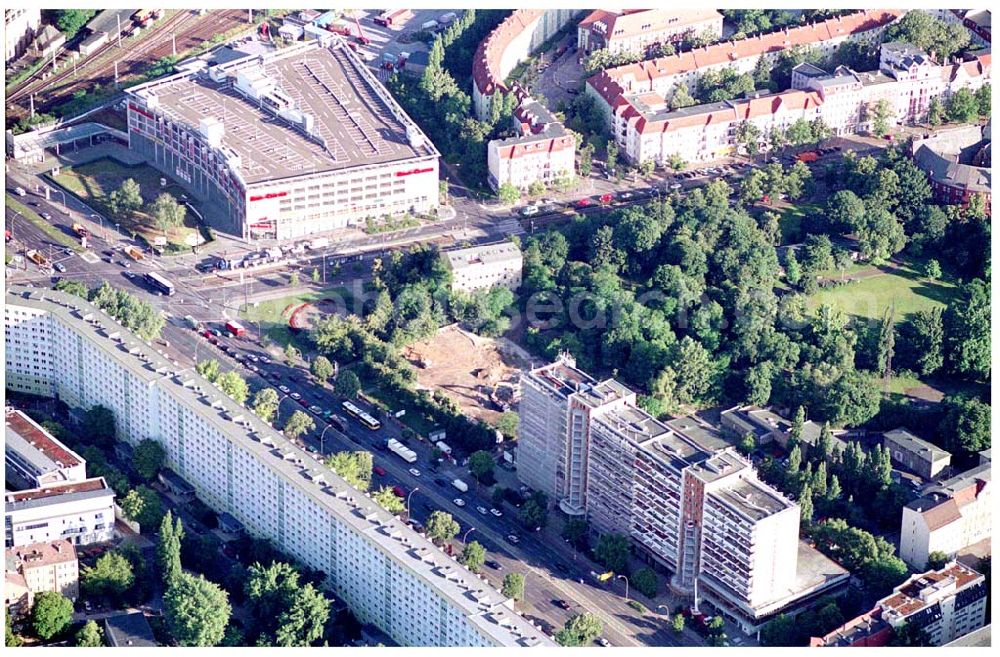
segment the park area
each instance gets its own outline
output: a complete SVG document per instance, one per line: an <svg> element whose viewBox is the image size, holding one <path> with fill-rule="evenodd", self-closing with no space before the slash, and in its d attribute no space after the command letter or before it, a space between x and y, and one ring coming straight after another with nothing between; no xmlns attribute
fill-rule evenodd
<svg viewBox="0 0 1000 657"><path fill-rule="evenodd" d="M412 344L404 349L403 356L416 368L418 388L443 392L456 401L465 415L495 424L503 411L503 403L510 404L521 370L530 366L521 350L510 342L477 336L452 325L441 328L433 338Z"/></svg>
<svg viewBox="0 0 1000 657"><path fill-rule="evenodd" d="M111 193L120 188L125 179L131 178L139 184L144 207L120 221L122 228L141 237L149 244L155 244L157 239L164 237L164 232L155 227L153 219L144 209L162 193L169 193L179 201L184 197L185 192L180 186L157 170L145 164L127 165L110 158L104 158L72 167L62 168L52 179L68 191L110 216L108 201ZM187 251L191 247L203 243L207 238L207 231L202 230L197 215L188 208L182 225L166 230L167 251ZM167 185L161 187L161 178L165 178Z"/></svg>
<svg viewBox="0 0 1000 657"><path fill-rule="evenodd" d="M258 326L261 334L266 336L273 343L283 346L290 343L303 352L312 349L305 336L315 320L326 314L336 313L344 316L350 310L352 297L349 291L342 287L324 289L307 289L291 295L268 300L256 301L240 309L240 317ZM293 324L299 331L291 330Z"/></svg>

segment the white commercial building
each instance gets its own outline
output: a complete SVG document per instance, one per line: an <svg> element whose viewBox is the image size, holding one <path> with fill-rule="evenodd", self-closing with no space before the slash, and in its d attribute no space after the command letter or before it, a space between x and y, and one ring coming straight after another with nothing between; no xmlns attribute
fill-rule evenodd
<svg viewBox="0 0 1000 657"><path fill-rule="evenodd" d="M452 273L451 290L469 293L499 287L504 287L515 290L521 286L523 259L520 247L511 241L486 245L448 251L444 253L448 266Z"/></svg>
<svg viewBox="0 0 1000 657"><path fill-rule="evenodd" d="M903 506L900 536L900 557L909 564L918 569L926 567L928 556L933 552L942 552L952 557L965 548L991 537L992 508L991 499L991 465L988 461L972 469L924 490L923 496Z"/></svg>
<svg viewBox="0 0 1000 657"><path fill-rule="evenodd" d="M577 44L580 51L588 54L596 50L605 49L614 54L625 53L636 53L642 56L649 47L658 44L677 43L689 36L699 36L706 33L711 33L718 37L723 33L723 15L714 9L689 9L685 10L665 9L633 9L629 10L595 10L579 23L577 29Z"/></svg>
<svg viewBox="0 0 1000 657"><path fill-rule="evenodd" d="M905 624L924 630L932 646L941 646L982 627L987 621L986 609L989 590L984 575L956 562L951 562L940 570L912 575L907 581L895 588L893 593L877 603L883 620L896 629Z"/></svg>
<svg viewBox="0 0 1000 657"><path fill-rule="evenodd" d="M327 47L315 42L297 44L267 55L249 56L200 71L180 73L127 89L129 147L145 156L155 166L177 180L194 195L225 210L207 215L212 226L245 239L291 239L361 224L391 215L431 212L439 206L438 151L364 63L337 37Z"/></svg>
<svg viewBox="0 0 1000 657"><path fill-rule="evenodd" d="M5 416L5 464L6 486L10 488L35 488L60 483L86 480L85 461L21 411L7 408Z"/></svg>
<svg viewBox="0 0 1000 657"><path fill-rule="evenodd" d="M75 545L85 545L108 541L113 538L115 521L114 508L115 491L108 486L103 478L93 478L68 483L56 484L41 488L5 493L5 544L8 548L63 539L69 540Z"/></svg>
<svg viewBox="0 0 1000 657"><path fill-rule="evenodd" d="M41 24L41 9L37 6L8 9L4 9L5 19L4 33L5 37L5 60L8 64L22 55L27 50L34 38Z"/></svg>
<svg viewBox="0 0 1000 657"><path fill-rule="evenodd" d="M327 575L326 585L345 601L361 622L374 624L399 644L422 646L555 646L554 642L513 610L513 602L439 550L432 542L397 519L223 393L191 369L178 369L100 310L74 296L51 291L16 287L7 291L5 317L8 340L7 378L15 384L25 381L77 408L100 404L114 411L122 439L134 445L145 438L158 441L166 450L166 465L196 488L199 497L218 512L231 514L253 535L271 540L277 548ZM32 349L49 365L44 372L30 368ZM13 350L11 337L28 346Z"/></svg>

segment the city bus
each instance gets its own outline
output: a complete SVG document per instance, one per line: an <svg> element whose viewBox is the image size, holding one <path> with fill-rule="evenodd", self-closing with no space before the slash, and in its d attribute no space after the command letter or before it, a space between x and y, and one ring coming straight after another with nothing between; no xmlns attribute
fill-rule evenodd
<svg viewBox="0 0 1000 657"><path fill-rule="evenodd" d="M149 272L144 275L144 282L157 291L167 296L173 295L175 291L174 285L164 277L154 272Z"/></svg>
<svg viewBox="0 0 1000 657"><path fill-rule="evenodd" d="M347 414L360 422L364 426L371 430L378 430L381 426L380 421L376 419L359 407L349 401L344 401L341 406Z"/></svg>

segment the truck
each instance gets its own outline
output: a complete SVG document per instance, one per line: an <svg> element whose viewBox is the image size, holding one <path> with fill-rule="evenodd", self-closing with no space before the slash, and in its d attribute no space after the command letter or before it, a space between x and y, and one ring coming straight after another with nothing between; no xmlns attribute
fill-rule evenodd
<svg viewBox="0 0 1000 657"><path fill-rule="evenodd" d="M413 463L417 460L417 456L415 452L406 447L396 439L389 439L387 442L387 448L408 463Z"/></svg>
<svg viewBox="0 0 1000 657"><path fill-rule="evenodd" d="M129 256L132 259L137 262L141 261L143 257L142 251L137 247L132 245L128 245L124 250L125 254Z"/></svg>
<svg viewBox="0 0 1000 657"><path fill-rule="evenodd" d="M184 318L185 323L192 329L196 330L199 326L199 322L190 315L186 315Z"/></svg>
<svg viewBox="0 0 1000 657"><path fill-rule="evenodd" d="M89 230L83 225L79 223L72 223L72 229L76 234L82 238L89 237Z"/></svg>
<svg viewBox="0 0 1000 657"><path fill-rule="evenodd" d="M435 31L439 26L438 21L434 20L430 20L425 22L421 25L421 30L426 31Z"/></svg>
<svg viewBox="0 0 1000 657"><path fill-rule="evenodd" d="M443 441L439 440L435 444L443 453L450 456L452 452L452 448Z"/></svg>
<svg viewBox="0 0 1000 657"><path fill-rule="evenodd" d="M387 10L372 20L374 23L383 27L388 27L401 24L413 17L413 12L409 9L399 9L395 10Z"/></svg>
<svg viewBox="0 0 1000 657"><path fill-rule="evenodd" d="M797 160L801 162L807 163L816 161L819 157L818 153L814 151L807 151L799 154L798 153Z"/></svg>
<svg viewBox="0 0 1000 657"><path fill-rule="evenodd" d="M26 190L22 187L19 186L15 187L15 193L19 196L23 197L27 195L27 194Z"/></svg>
<svg viewBox="0 0 1000 657"><path fill-rule="evenodd" d="M307 243L307 247L311 250L316 250L328 247L330 244L330 240L327 238L316 238Z"/></svg>
<svg viewBox="0 0 1000 657"><path fill-rule="evenodd" d="M460 492L464 493L468 491L468 485L463 481L459 479L455 479L452 483L453 487L460 491Z"/></svg>
<svg viewBox="0 0 1000 657"><path fill-rule="evenodd" d="M48 263L48 261L42 253L37 250L33 249L26 252L27 257L38 265L41 266L46 266Z"/></svg>
<svg viewBox="0 0 1000 657"><path fill-rule="evenodd" d="M243 337L246 333L246 328L234 321L230 320L225 323L225 328L229 333L238 338Z"/></svg>

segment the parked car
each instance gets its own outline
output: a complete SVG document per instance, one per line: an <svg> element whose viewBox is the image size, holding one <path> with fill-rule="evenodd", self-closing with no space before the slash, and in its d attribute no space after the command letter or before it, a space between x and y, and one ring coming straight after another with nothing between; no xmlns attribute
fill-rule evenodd
<svg viewBox="0 0 1000 657"><path fill-rule="evenodd" d="M552 604L564 610L570 609L570 605L565 600L561 599L553 599Z"/></svg>
<svg viewBox="0 0 1000 657"><path fill-rule="evenodd" d="M502 517L503 513L499 509L495 508L490 508L490 513L496 517Z"/></svg>
<svg viewBox="0 0 1000 657"><path fill-rule="evenodd" d="M372 470L374 474L381 476L385 476L387 474L386 473L385 469L380 466L374 466Z"/></svg>
<svg viewBox="0 0 1000 657"><path fill-rule="evenodd" d="M406 493L405 489L397 485L392 488L393 493L397 496L401 498L406 498Z"/></svg>
<svg viewBox="0 0 1000 657"><path fill-rule="evenodd" d="M288 387L284 385L279 385L279 390L283 393L287 395L291 392L289 388Z"/></svg>
<svg viewBox="0 0 1000 657"><path fill-rule="evenodd" d="M536 216L540 211L538 206L530 205L522 208L519 212L522 217L529 217Z"/></svg>
<svg viewBox="0 0 1000 657"><path fill-rule="evenodd" d="M486 508L482 506L477 506L476 511L482 515L487 515L488 512Z"/></svg>
<svg viewBox="0 0 1000 657"><path fill-rule="evenodd" d="M57 271L61 273L65 273L66 269L66 267L61 263L57 262L53 264L53 268Z"/></svg>
<svg viewBox="0 0 1000 657"><path fill-rule="evenodd" d="M520 541L520 537L515 534L511 534L506 536L506 540L510 543L514 544L518 544Z"/></svg>
<svg viewBox="0 0 1000 657"><path fill-rule="evenodd" d="M492 560L487 560L483 563L490 568L498 571L503 570L503 566L499 562Z"/></svg>
<svg viewBox="0 0 1000 657"><path fill-rule="evenodd" d="M595 640L597 644L603 647L610 647L610 644L611 645L609 641L603 637L597 637L597 639Z"/></svg>
<svg viewBox="0 0 1000 657"><path fill-rule="evenodd" d="M315 414L321 414L322 412L322 408L318 407L320 406L313 405L309 407L310 411Z"/></svg>
<svg viewBox="0 0 1000 657"><path fill-rule="evenodd" d="M583 198L575 201L575 207L582 208L590 206L592 203L591 199L587 198Z"/></svg>
<svg viewBox="0 0 1000 657"><path fill-rule="evenodd" d="M413 476L416 477L420 477L421 475L421 471L415 468L411 468L407 471Z"/></svg>
<svg viewBox="0 0 1000 657"><path fill-rule="evenodd" d="M464 507L465 505L465 501L460 498L456 498L452 500L454 504L459 507Z"/></svg>
<svg viewBox="0 0 1000 657"><path fill-rule="evenodd" d="M292 392L290 395L293 400L298 401L302 399L301 395L297 392Z"/></svg>

